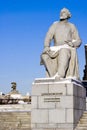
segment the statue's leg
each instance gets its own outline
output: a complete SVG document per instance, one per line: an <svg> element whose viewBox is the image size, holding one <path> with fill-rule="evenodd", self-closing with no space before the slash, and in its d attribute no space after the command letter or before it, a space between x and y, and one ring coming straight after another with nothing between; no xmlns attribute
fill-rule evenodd
<svg viewBox="0 0 87 130"><path fill-rule="evenodd" d="M58 73L63 79L66 75L66 72L69 66L69 63L71 55L71 51L68 49L64 48L59 51L58 60Z"/></svg>
<svg viewBox="0 0 87 130"><path fill-rule="evenodd" d="M42 56L41 57L47 72L48 72L49 77L52 77L53 75L53 69L52 64L52 60L48 54L42 54Z"/></svg>

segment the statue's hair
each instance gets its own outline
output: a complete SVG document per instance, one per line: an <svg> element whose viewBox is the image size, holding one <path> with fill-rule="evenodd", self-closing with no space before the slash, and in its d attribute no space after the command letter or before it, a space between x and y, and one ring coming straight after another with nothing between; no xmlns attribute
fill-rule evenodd
<svg viewBox="0 0 87 130"><path fill-rule="evenodd" d="M71 13L70 12L67 8L63 8L60 13L60 19L68 18L72 17L71 16ZM61 18L61 14L64 12L66 12L66 17L62 18Z"/></svg>

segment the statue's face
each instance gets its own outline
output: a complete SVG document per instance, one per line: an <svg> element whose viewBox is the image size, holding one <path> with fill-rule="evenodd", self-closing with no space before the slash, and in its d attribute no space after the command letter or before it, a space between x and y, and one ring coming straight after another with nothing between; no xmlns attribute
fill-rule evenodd
<svg viewBox="0 0 87 130"><path fill-rule="evenodd" d="M60 15L60 19L66 19L67 17L67 12L65 11L61 11Z"/></svg>
<svg viewBox="0 0 87 130"><path fill-rule="evenodd" d="M64 8L63 8L60 13L60 19L66 19L71 17L71 14L68 9Z"/></svg>

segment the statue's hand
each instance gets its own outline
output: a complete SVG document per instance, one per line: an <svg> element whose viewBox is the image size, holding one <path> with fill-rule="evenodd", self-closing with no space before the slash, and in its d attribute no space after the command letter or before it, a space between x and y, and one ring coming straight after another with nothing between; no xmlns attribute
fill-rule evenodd
<svg viewBox="0 0 87 130"><path fill-rule="evenodd" d="M50 47L45 47L43 51L43 53L45 53L49 51L50 51Z"/></svg>
<svg viewBox="0 0 87 130"><path fill-rule="evenodd" d="M65 44L66 42L69 46L74 47L73 43L69 40L65 41Z"/></svg>

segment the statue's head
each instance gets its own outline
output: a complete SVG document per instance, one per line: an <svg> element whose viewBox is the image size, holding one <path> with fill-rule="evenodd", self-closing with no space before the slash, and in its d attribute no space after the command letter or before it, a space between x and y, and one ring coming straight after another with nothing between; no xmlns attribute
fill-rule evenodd
<svg viewBox="0 0 87 130"><path fill-rule="evenodd" d="M71 13L70 12L67 8L63 8L60 13L60 20L67 19L71 17Z"/></svg>
<svg viewBox="0 0 87 130"><path fill-rule="evenodd" d="M16 82L11 82L12 86L11 88L14 90L16 90Z"/></svg>

